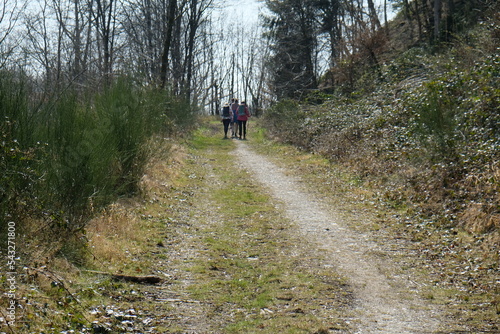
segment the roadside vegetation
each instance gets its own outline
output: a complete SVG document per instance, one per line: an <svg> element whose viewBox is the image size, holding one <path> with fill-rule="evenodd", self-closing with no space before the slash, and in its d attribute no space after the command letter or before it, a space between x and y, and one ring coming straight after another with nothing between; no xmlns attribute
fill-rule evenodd
<svg viewBox="0 0 500 334"><path fill-rule="evenodd" d="M265 115L265 125L272 137L311 152L317 153L356 172L361 180L388 186L382 196L396 208L412 206L414 213L441 226L458 226L472 233L482 234L495 245L500 224L499 197L500 184L499 147L500 63L498 48L499 21L493 18L460 36L447 48L436 52L426 47L413 47L394 58L379 68L379 76L371 76L368 70L352 87L356 90L347 92L341 87L333 94L316 93L301 101L286 100L276 103Z"/></svg>
<svg viewBox="0 0 500 334"><path fill-rule="evenodd" d="M250 178L242 177L241 170L229 156L235 142L220 140L220 123L207 120L191 139L180 145L173 141L158 142L154 145L155 153L144 167L144 174L138 184L141 196L120 199L99 212L85 227L86 248L80 262L76 264L63 255L49 259L39 256L38 262L25 266L19 273L18 303L22 306L15 326L4 330L13 333L115 333L119 332L144 333L184 333L189 330L240 333L257 331L267 333L285 330L289 333L327 332L331 330L348 330L352 324L348 320L352 310L350 290L343 278L332 269L321 266L321 254L300 239L292 225L284 219L269 196ZM117 278L113 273L129 277L157 277L160 281L154 284L135 283Z"/></svg>
<svg viewBox="0 0 500 334"><path fill-rule="evenodd" d="M176 127L185 126L190 118L189 108L164 92L141 90L129 79L123 78L101 93L81 92L69 89L52 98L38 96L25 78L1 75L1 116L2 154L1 159L2 183L0 208L2 216L20 224L16 227L21 229L25 218L29 217L43 220L46 227L58 227L74 230L83 227L90 213L103 207L122 195L137 192L137 181L141 178L148 155L148 141L154 136L169 136L175 134Z"/></svg>
<svg viewBox="0 0 500 334"><path fill-rule="evenodd" d="M353 200L364 201L368 206L385 207L398 212L394 219L382 220L374 229L389 230L413 242L412 248L431 269L432 285L449 288L448 302L457 307L457 315L465 309L473 313L472 321L486 324L484 331L498 330L500 292L498 288L498 275L500 271L500 157L499 124L500 86L499 25L498 16L491 15L489 19L456 37L453 42L439 48L427 46L414 46L396 55L375 70L368 70L356 76L356 80L339 85L334 92L317 92L300 100L281 100L266 112L262 123L271 138L284 143L292 144L304 151L323 157L347 175L353 184L369 191L362 194L353 194ZM331 179L341 177L342 173L333 175L323 170L324 192L337 183ZM428 299L433 299L437 296L429 291ZM336 70L342 72L343 68L340 64Z"/></svg>
<svg viewBox="0 0 500 334"><path fill-rule="evenodd" d="M17 304L26 306L19 315L16 324L27 327L40 313L30 310L31 296L36 299L54 299L57 304L72 298L66 289L66 285L59 281L52 265L56 262L66 263L67 268L56 266L59 270L65 271L73 266L86 267L91 251L86 233L92 219L110 210L109 206L120 199L140 195L140 183L148 162L156 152L156 143L190 130L195 123L189 105L163 91L141 89L129 78L121 78L100 93L92 91L85 92L69 87L56 96L39 95L27 78L3 72L0 77L0 129L1 161L0 214L3 218L0 227L0 241L2 249L11 251L0 265L3 273L12 272L15 277L11 284L6 281L11 276L2 274L2 284L6 293L11 290ZM42 276L51 283L47 286L33 278ZM3 304L1 317L6 320L7 304ZM58 313L50 312L46 318L51 318ZM113 242L108 240L109 248L113 249ZM11 299L5 298L2 303L7 303Z"/></svg>
<svg viewBox="0 0 500 334"><path fill-rule="evenodd" d="M152 137L174 135L177 126L185 126L190 116L188 107L167 96L165 92L138 90L132 82L126 79L119 80L103 93L88 94L70 90L46 101L39 99L22 77L1 76L1 116L2 154L1 158L2 180L0 208L2 217L14 222L20 234L29 226L28 221L33 220L33 229L42 229L48 233L51 229L58 230L55 234L65 230L72 232L84 227L92 213L111 203L119 197L137 192L137 182L142 177L143 169L148 157L148 142ZM2 224L0 228L5 232L6 225Z"/></svg>

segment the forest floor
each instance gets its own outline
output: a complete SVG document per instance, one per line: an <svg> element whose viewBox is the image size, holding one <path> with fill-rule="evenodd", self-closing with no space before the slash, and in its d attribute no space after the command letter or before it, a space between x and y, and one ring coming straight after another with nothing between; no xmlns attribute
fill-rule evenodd
<svg viewBox="0 0 500 334"><path fill-rule="evenodd" d="M451 275L456 280L459 274L442 274L448 270L456 272L461 260L436 265L440 258L425 256L442 246L429 248L431 230L419 229L418 234L428 233L429 237L416 238L406 225L401 226L400 213L389 210L372 199L373 191L358 186L354 177L334 169L323 158L264 141L261 130L251 127L247 141L221 139L220 123L212 122L193 137L186 145L170 147L168 161L159 159L151 164L142 182L144 200L139 203L123 202L92 224L87 233L94 256L94 271L67 270L66 280L74 279L73 293L89 311L84 320L62 333L396 333L500 333L495 292L478 292L475 296L461 287L441 284ZM161 284L144 284L115 281L101 271L134 275L154 275L162 279ZM496 281L498 270L492 264L475 283ZM111 242L105 241L106 233L113 236Z"/></svg>

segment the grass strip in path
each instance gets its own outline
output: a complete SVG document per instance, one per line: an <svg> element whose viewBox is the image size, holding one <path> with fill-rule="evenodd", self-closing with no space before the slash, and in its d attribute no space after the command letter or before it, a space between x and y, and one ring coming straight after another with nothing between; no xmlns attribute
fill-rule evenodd
<svg viewBox="0 0 500 334"><path fill-rule="evenodd" d="M189 164L190 174L202 179L203 190L195 194L191 225L197 227L196 232L202 242L201 251L191 267L194 279L189 289L194 297L208 306L207 315L214 333L251 333L255 332L270 333L284 332L289 333L328 333L332 331L347 331L349 327L348 321L350 294L343 280L329 268L321 267L317 255L294 232L294 227L286 220L266 192L253 180L242 166L236 165L228 153L235 147L231 141L219 139L216 133L217 124L213 124L208 128L199 131L191 143L191 154L196 160Z"/></svg>

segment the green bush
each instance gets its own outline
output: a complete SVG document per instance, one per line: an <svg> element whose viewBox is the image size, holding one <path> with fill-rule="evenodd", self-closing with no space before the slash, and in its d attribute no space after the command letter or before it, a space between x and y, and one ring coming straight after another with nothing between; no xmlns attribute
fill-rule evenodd
<svg viewBox="0 0 500 334"><path fill-rule="evenodd" d="M15 76L6 72L0 72L0 79L0 228L1 236L5 235L4 231L5 225L8 221L14 221L34 210L38 205L38 199L35 192L35 186L41 176L37 160L39 153L44 147L32 139L34 122L29 112L27 93L27 87L22 76Z"/></svg>
<svg viewBox="0 0 500 334"><path fill-rule="evenodd" d="M291 100L283 100L270 107L264 115L264 120L270 134L286 142L298 145L303 144L297 135L301 134L300 129L302 128L305 117L305 113L302 111L298 102Z"/></svg>
<svg viewBox="0 0 500 334"><path fill-rule="evenodd" d="M421 94L414 94L418 96L408 105L414 112L413 125L415 129L415 133L420 140L423 146L427 148L432 156L437 156L438 160L444 157L450 157L455 154L456 140L455 142L456 126L456 120L457 106L452 95L448 92L446 83L441 81L432 81L424 84Z"/></svg>
<svg viewBox="0 0 500 334"><path fill-rule="evenodd" d="M478 65L470 67L454 67L444 74L436 76L433 80L426 82L419 88L409 91L404 100L403 106L410 116L409 120L414 134L428 151L431 160L456 160L483 152L490 156L495 151L487 148L498 142L498 135L500 128L500 117L497 111L500 100L500 87L499 70L500 56L494 55L482 61ZM452 57L450 64L455 61Z"/></svg>
<svg viewBox="0 0 500 334"><path fill-rule="evenodd" d="M0 78L0 145L0 169L2 177L0 188L0 211L2 223L13 219L21 229L22 221L27 217L44 220L48 227L73 231L83 228L92 214L118 197L135 193L147 159L147 150L145 146L152 136L159 134L165 136L181 127L186 127L193 118L189 105L171 97L167 92L138 86L128 78L118 79L106 90L98 94L86 94L68 89L51 100L35 101L36 96L29 88L27 79L4 73Z"/></svg>

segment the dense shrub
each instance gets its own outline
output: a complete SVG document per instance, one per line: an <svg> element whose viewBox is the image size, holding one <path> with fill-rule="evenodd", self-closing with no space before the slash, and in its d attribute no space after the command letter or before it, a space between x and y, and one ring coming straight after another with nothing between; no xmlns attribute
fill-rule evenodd
<svg viewBox="0 0 500 334"><path fill-rule="evenodd" d="M304 145L301 132L306 113L301 110L298 103L292 100L282 100L268 109L265 115L266 126L270 129L272 133L283 140L296 145Z"/></svg>
<svg viewBox="0 0 500 334"><path fill-rule="evenodd" d="M11 212L24 213L30 208L27 203L36 207L35 184L41 175L37 165L37 156L42 146L38 143L33 143L30 138L34 129L27 124L30 119L27 95L27 88L22 79L5 72L1 72L0 77L0 179L0 220L2 233L6 221L13 218L10 214ZM29 145L24 144L29 141Z"/></svg>
<svg viewBox="0 0 500 334"><path fill-rule="evenodd" d="M47 229L75 231L83 228L92 214L118 197L135 193L147 159L145 146L150 138L156 134L169 136L180 127L186 128L193 117L188 105L170 96L165 92L136 86L133 81L126 78L119 79L102 93L87 95L68 89L53 99L40 98L28 87L28 79L6 73L0 76L0 145L0 160L1 178L0 199L1 229L9 221L15 221L20 230L27 218L45 223Z"/></svg>

